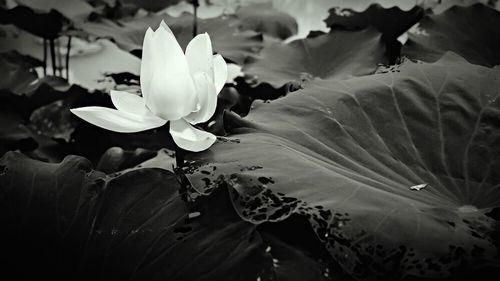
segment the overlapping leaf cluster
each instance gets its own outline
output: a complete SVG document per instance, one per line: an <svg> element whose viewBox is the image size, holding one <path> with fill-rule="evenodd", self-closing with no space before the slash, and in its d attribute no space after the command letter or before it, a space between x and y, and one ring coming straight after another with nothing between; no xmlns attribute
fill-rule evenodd
<svg viewBox="0 0 500 281"><path fill-rule="evenodd" d="M200 0L198 31L210 33L216 53L242 68L243 75L228 83L219 97L216 115L202 126L220 136L216 144L206 152L188 155L186 168L174 171L170 140L165 127L133 135L108 132L78 121L69 112L69 108L91 105L112 106L102 85L81 75L90 75L96 81L107 71L113 86L130 89L137 86L138 58L145 28L166 20L184 47L192 35L192 14L182 12L192 7L181 1L44 1L46 5L24 0L17 7L1 7L2 41L0 95L0 185L1 263L5 271L26 278L45 276L63 280L406 280L493 278L499 272L500 148L500 30L500 12L482 4L445 8L423 1L421 6L390 7L387 2L349 9L334 1L312 1L302 10L328 13L324 21L289 13L298 7L292 0L251 1L239 7L217 1L211 6ZM70 36L82 42L82 54L70 53L69 78L46 75L49 58L44 59L40 40L59 40ZM119 53L121 66L114 63L96 64L109 59L110 53ZM304 37L304 29L323 26ZM101 52L88 51L97 45Z"/></svg>

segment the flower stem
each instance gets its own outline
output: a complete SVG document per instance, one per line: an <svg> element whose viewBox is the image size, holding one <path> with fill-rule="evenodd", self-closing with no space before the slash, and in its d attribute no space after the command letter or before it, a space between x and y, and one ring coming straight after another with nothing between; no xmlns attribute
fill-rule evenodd
<svg viewBox="0 0 500 281"><path fill-rule="evenodd" d="M199 1L197 0L192 0L193 10L193 39L197 34L197 9L199 5Z"/></svg>
<svg viewBox="0 0 500 281"><path fill-rule="evenodd" d="M60 44L61 46L60 38L58 38L55 42L56 56L57 66L57 70L59 73L59 77L63 78L63 71L62 58L60 50Z"/></svg>
<svg viewBox="0 0 500 281"><path fill-rule="evenodd" d="M185 152L184 150L176 146L175 150L176 164L177 168L182 168L184 166L184 162Z"/></svg>
<svg viewBox="0 0 500 281"><path fill-rule="evenodd" d="M47 74L47 39L44 38L43 41L43 73L45 77Z"/></svg>
<svg viewBox="0 0 500 281"><path fill-rule="evenodd" d="M70 54L71 44L72 36L68 36L67 47L67 51L65 60L66 74L66 79L69 83L69 66Z"/></svg>
<svg viewBox="0 0 500 281"><path fill-rule="evenodd" d="M56 62L55 45L55 41L54 39L50 39L49 41L49 45L51 57L52 65L52 73L55 77L56 75L56 68L57 70Z"/></svg>

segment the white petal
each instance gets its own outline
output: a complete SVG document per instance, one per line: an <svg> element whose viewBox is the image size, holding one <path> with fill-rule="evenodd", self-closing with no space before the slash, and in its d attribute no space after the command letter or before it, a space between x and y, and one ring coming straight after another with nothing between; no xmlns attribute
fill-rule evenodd
<svg viewBox="0 0 500 281"><path fill-rule="evenodd" d="M155 128L163 125L167 122L155 116L143 116L122 112L114 109L103 107L92 106L90 107L86 107L71 109L71 112L87 122L105 129L117 132L128 133L137 132Z"/></svg>
<svg viewBox="0 0 500 281"><path fill-rule="evenodd" d="M207 149L214 143L216 139L215 135L205 131L199 130L195 128L186 121L182 119L177 120L170 122L170 133L172 136L175 143L181 148L185 150L196 152L202 151Z"/></svg>
<svg viewBox="0 0 500 281"><path fill-rule="evenodd" d="M217 94L221 91L223 87L227 80L228 74L228 70L227 65L225 61L221 55L217 54L218 55L215 55L213 59L214 73L214 82Z"/></svg>
<svg viewBox="0 0 500 281"><path fill-rule="evenodd" d="M160 27L155 33L153 43L150 50L152 61L151 75L149 83L149 91L146 96L146 106L156 115L167 120L175 120L185 116L195 110L198 101L193 83L185 56L174 35L165 29Z"/></svg>
<svg viewBox="0 0 500 281"><path fill-rule="evenodd" d="M147 100L147 97L150 91L150 85L153 59L152 54L153 56L152 48L154 37L154 33L152 29L148 28L145 35L143 42L143 47L141 64L140 73L140 80L142 95L145 100Z"/></svg>
<svg viewBox="0 0 500 281"><path fill-rule="evenodd" d="M199 110L190 114L184 118L186 120L192 124L195 124L208 121L212 116L215 112L217 104L217 93L214 85L207 73L202 73L198 72L194 77L195 86L198 96L200 106Z"/></svg>
<svg viewBox="0 0 500 281"><path fill-rule="evenodd" d="M170 33L173 34L172 30L170 28L165 22L163 19L160 23L160 27L158 28L163 28Z"/></svg>
<svg viewBox="0 0 500 281"><path fill-rule="evenodd" d="M144 99L137 95L122 91L111 90L110 93L112 102L117 109L122 112L135 114L142 115L148 114L149 112L145 106Z"/></svg>
<svg viewBox="0 0 500 281"><path fill-rule="evenodd" d="M193 38L189 43L186 48L186 57L192 75L198 72L203 72L209 74L211 79L213 79L213 57L211 41L209 35L206 33L200 34Z"/></svg>
<svg viewBox="0 0 500 281"><path fill-rule="evenodd" d="M226 83L234 84L236 83L235 79L239 77L244 77L244 73L242 71L242 67L236 64L232 63L228 63L227 66L227 78Z"/></svg>

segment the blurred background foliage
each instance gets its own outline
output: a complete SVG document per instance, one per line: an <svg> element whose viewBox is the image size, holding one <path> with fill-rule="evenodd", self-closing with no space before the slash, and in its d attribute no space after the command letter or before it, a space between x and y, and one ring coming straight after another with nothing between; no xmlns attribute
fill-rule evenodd
<svg viewBox="0 0 500 281"><path fill-rule="evenodd" d="M229 75L225 89L219 96L219 103L216 115L202 127L223 136L231 125L223 122L225 117L244 116L250 111L253 99L272 100L303 87L312 78L344 78L373 73L379 65L396 63L401 56L401 48L411 35L422 31L418 25L424 14L438 16L454 5L467 6L480 2L498 10L500 1L488 1L452 0L448 1L426 0L383 1L367 0L203 0L199 1L165 0L4 0L0 2L0 46L1 74L7 78L0 82L4 112L0 153L16 148L48 161L60 161L64 155L72 153L85 155L95 162L110 145L133 149L140 144L152 149L162 148L169 137L154 130L132 136L111 133L81 122L69 113L68 108L86 105L110 105L108 94L111 88L140 94L138 80L142 42L145 31L149 26L155 28L161 20L167 21L183 48L192 37L196 13L197 33L209 32L214 46L214 51L221 54L229 64ZM309 46L319 55L310 57L302 46ZM347 52L352 46L364 46L353 53ZM364 33L352 32L371 27L376 29ZM381 32L384 44L374 43ZM101 141L89 138L88 134L101 136ZM484 22L483 27L493 26Z"/></svg>

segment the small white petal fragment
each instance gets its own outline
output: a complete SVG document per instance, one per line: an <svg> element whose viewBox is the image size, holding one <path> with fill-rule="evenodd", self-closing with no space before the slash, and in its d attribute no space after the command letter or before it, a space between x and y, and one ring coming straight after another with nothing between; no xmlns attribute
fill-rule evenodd
<svg viewBox="0 0 500 281"><path fill-rule="evenodd" d="M429 37L430 35L426 30L421 28L419 25L419 23L417 23L411 27L407 32L408 33L418 36L422 36Z"/></svg>
<svg viewBox="0 0 500 281"><path fill-rule="evenodd" d="M145 106L144 99L137 95L122 91L111 90L110 94L113 105L120 111L127 113L137 114L140 115L144 115L149 112Z"/></svg>
<svg viewBox="0 0 500 281"><path fill-rule="evenodd" d="M199 217L201 214L200 212L193 212L188 214L188 218L191 219Z"/></svg>
<svg viewBox="0 0 500 281"><path fill-rule="evenodd" d="M408 33L406 32L404 33L397 38L397 39L403 46L408 40Z"/></svg>
<svg viewBox="0 0 500 281"><path fill-rule="evenodd" d="M478 208L476 206L470 205L464 205L458 208L459 213L460 212L463 213L473 213L478 211Z"/></svg>
<svg viewBox="0 0 500 281"><path fill-rule="evenodd" d="M217 95L219 93L220 93L228 78L228 67L225 61L222 56L217 54L218 55L214 55L213 61L214 75L214 81Z"/></svg>
<svg viewBox="0 0 500 281"><path fill-rule="evenodd" d="M197 152L202 151L207 149L216 141L216 137L212 134L195 128L182 118L178 120L172 121L170 123L170 133L172 136L175 143L181 148L190 151Z"/></svg>
<svg viewBox="0 0 500 281"><path fill-rule="evenodd" d="M155 116L144 116L122 112L114 109L104 107L90 106L91 107L86 107L71 109L71 112L86 121L102 128L116 132L127 133L132 133L152 129L164 125L166 121Z"/></svg>
<svg viewBox="0 0 500 281"><path fill-rule="evenodd" d="M414 190L418 191L427 187L429 185L426 183L422 184L416 185L410 187L410 190Z"/></svg>
<svg viewBox="0 0 500 281"><path fill-rule="evenodd" d="M226 83L233 84L237 83L236 82L235 79L238 77L244 77L244 73L242 71L242 67L238 65L233 63L229 63L228 65L227 63L227 76Z"/></svg>

